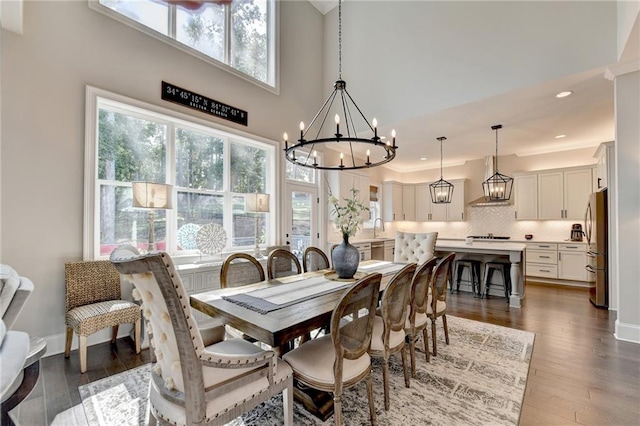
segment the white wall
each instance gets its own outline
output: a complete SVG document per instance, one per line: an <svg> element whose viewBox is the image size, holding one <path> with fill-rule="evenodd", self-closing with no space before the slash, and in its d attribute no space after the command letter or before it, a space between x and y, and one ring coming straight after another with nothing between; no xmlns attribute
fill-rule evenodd
<svg viewBox="0 0 640 426"><path fill-rule="evenodd" d="M280 95L274 94L90 9L85 1L36 1L24 3L24 35L3 31L1 51L2 122L1 203L1 260L32 280L37 287L15 327L40 336L59 335L64 332L64 262L81 259L82 248L85 85L90 85L279 141L284 130L297 128L300 115L311 117L322 100L322 55L322 15L307 2L279 2L281 31L280 36L281 54ZM160 91L162 79L248 111L249 127L244 127L160 100Z"/></svg>
<svg viewBox="0 0 640 426"><path fill-rule="evenodd" d="M634 43L630 38L635 24L638 25L638 21L640 14L640 2L636 1L627 1L617 0L617 49L618 59L622 58L628 44L633 46L636 49L640 48L636 39ZM638 52L636 52L634 57L638 57ZM638 35L636 32L636 38Z"/></svg>

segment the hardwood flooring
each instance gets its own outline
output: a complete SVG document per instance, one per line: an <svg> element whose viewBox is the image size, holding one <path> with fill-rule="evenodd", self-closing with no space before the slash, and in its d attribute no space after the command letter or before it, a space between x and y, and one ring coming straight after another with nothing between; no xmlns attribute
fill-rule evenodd
<svg viewBox="0 0 640 426"><path fill-rule="evenodd" d="M587 289L528 283L523 309L509 308L504 298L476 299L469 293L455 293L448 297L448 314L461 317L534 332L536 336L520 421L520 425L640 425L640 345L618 341L613 337L615 313L593 307L589 302ZM107 343L91 346L88 351L88 372L82 376L79 372L79 359L75 350L67 360L61 354L43 358L41 377L32 394L18 408L18 419L22 425L86 425L77 386L141 365L150 361L148 349L136 356L129 338L119 340L114 346Z"/></svg>

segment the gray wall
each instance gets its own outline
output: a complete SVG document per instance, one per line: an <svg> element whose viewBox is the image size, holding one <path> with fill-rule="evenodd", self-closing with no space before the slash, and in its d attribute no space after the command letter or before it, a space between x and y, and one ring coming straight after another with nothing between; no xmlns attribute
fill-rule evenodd
<svg viewBox="0 0 640 426"><path fill-rule="evenodd" d="M300 117L312 116L322 99L323 16L307 2L280 2L280 96L272 93L90 9L86 1L53 2L31 1L24 4L24 35L3 31L1 64L2 112L1 204L1 260L34 281L36 289L15 327L40 336L59 335L64 332L64 262L82 258L85 88L87 84L279 141L284 130L297 128ZM250 124L246 128L160 100L160 80L165 80L248 111Z"/></svg>

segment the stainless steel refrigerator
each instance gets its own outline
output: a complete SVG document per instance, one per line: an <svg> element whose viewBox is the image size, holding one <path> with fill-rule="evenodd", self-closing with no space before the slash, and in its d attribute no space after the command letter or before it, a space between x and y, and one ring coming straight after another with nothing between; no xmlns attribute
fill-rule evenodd
<svg viewBox="0 0 640 426"><path fill-rule="evenodd" d="M590 300L596 307L607 308L609 303L608 296L608 244L607 189L591 194L589 200L585 216L585 235L588 246L588 263L586 267L589 277L589 294Z"/></svg>

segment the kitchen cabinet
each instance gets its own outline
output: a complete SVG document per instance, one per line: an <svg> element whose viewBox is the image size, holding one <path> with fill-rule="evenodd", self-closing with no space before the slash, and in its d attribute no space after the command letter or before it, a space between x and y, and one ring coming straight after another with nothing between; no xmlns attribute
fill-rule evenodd
<svg viewBox="0 0 640 426"><path fill-rule="evenodd" d="M600 191L607 188L609 181L608 177L609 171L613 171L614 151L614 142L607 142L600 144L594 156L597 160L597 166L595 171L594 184L594 192Z"/></svg>
<svg viewBox="0 0 640 426"><path fill-rule="evenodd" d="M342 203L343 199L352 197L352 187L358 190L358 197L365 206L369 206L370 188L370 177L350 172L340 171L341 172L328 174L328 180L331 190L332 195L336 196ZM369 212L364 210L361 214L362 219L365 221L369 220ZM332 216L333 206L329 205L330 218Z"/></svg>
<svg viewBox="0 0 640 426"><path fill-rule="evenodd" d="M428 183L417 184L415 188L415 196L416 216L415 220L420 222L427 221L458 221L465 220L465 195L466 179L450 180L454 188L451 203L443 204L432 203L429 185Z"/></svg>
<svg viewBox="0 0 640 426"><path fill-rule="evenodd" d="M527 243L526 248L526 261L525 268L526 276L548 278L554 279L558 278L557 251L557 243Z"/></svg>
<svg viewBox="0 0 640 426"><path fill-rule="evenodd" d="M586 244L558 244L558 278L561 279L581 281L588 281L586 266L587 265Z"/></svg>
<svg viewBox="0 0 640 426"><path fill-rule="evenodd" d="M404 220L411 221L415 220L415 185L403 185L402 183L393 181L387 181L383 183L383 221L400 221Z"/></svg>
<svg viewBox="0 0 640 426"><path fill-rule="evenodd" d="M514 190L515 206L516 210L515 214L517 220L533 220L538 218L538 214L537 210L538 206L538 178L537 174L533 173L532 174L514 175Z"/></svg>
<svg viewBox="0 0 640 426"><path fill-rule="evenodd" d="M394 259L395 244L395 240L385 240L384 245L384 260L387 261L391 261L391 263Z"/></svg>
<svg viewBox="0 0 640 426"><path fill-rule="evenodd" d="M578 168L574 169L570 169L538 173L538 219L548 220L559 219L572 219L579 220L583 218L588 198L591 192L591 168Z"/></svg>

